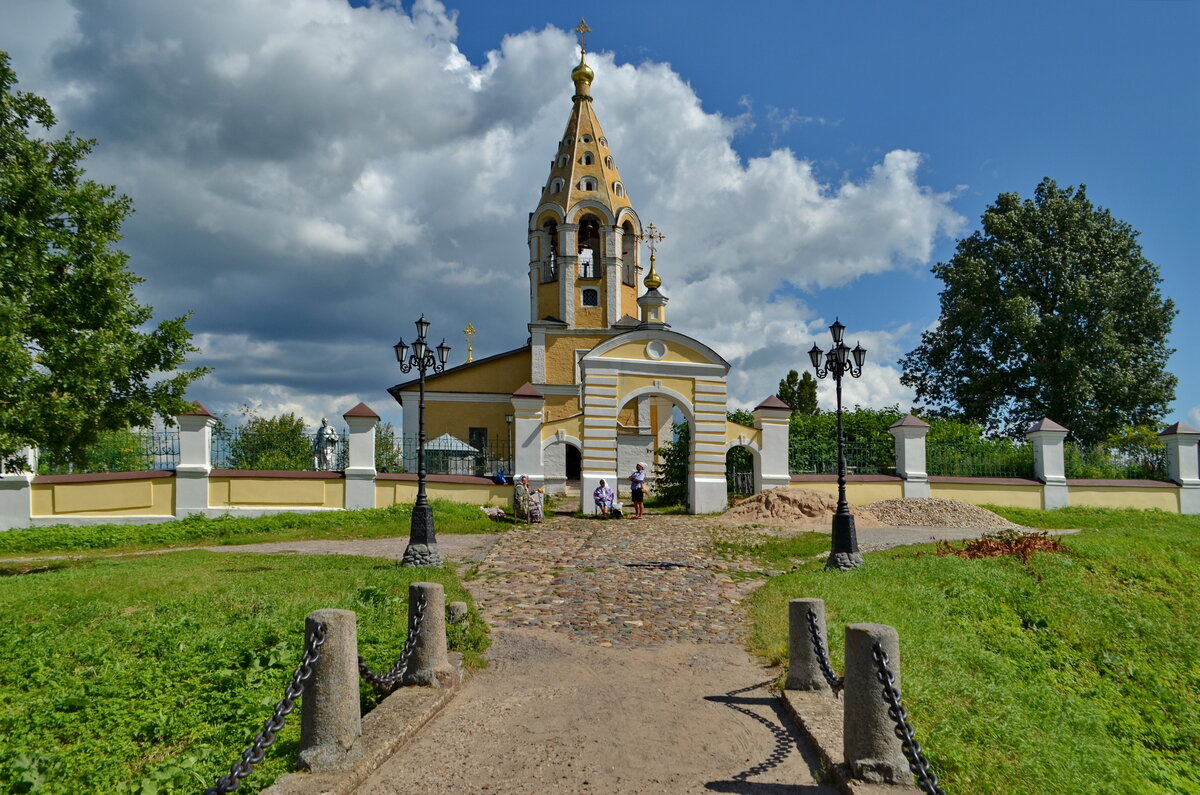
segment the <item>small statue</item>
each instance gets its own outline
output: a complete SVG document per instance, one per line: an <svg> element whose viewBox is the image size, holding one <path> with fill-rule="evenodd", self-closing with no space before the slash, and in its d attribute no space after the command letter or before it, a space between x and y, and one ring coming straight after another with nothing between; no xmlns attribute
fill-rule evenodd
<svg viewBox="0 0 1200 795"><path fill-rule="evenodd" d="M339 437L335 429L330 426L327 418L322 418L321 427L316 433L313 444L313 469L319 471L334 471L337 465Z"/></svg>

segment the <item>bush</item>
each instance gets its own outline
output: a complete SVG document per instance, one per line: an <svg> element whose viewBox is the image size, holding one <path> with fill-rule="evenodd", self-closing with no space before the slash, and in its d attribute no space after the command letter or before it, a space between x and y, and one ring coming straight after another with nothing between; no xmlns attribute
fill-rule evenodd
<svg viewBox="0 0 1200 795"><path fill-rule="evenodd" d="M245 423L236 430L230 443L230 468L248 470L310 470L313 462L312 440L306 432L302 419L290 412L269 418L250 416Z"/></svg>

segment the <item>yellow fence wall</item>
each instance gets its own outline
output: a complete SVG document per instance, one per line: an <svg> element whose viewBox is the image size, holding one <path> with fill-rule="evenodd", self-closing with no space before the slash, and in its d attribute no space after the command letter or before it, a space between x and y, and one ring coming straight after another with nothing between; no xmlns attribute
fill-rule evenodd
<svg viewBox="0 0 1200 795"><path fill-rule="evenodd" d="M977 505L990 504L1013 507L1041 509L1043 505L1043 491L1040 484L1020 485L1001 484L941 483L930 483L930 496L934 498L957 500Z"/></svg>
<svg viewBox="0 0 1200 795"><path fill-rule="evenodd" d="M174 477L113 480L93 480L77 482L33 483L31 497L31 515L35 517L49 517L63 515L86 516L171 516L174 512Z"/></svg>
<svg viewBox="0 0 1200 795"><path fill-rule="evenodd" d="M882 482L850 482L846 483L847 500L856 505L863 505L878 501L903 498L903 485L901 480ZM790 484L790 488L802 488L825 492L836 496L838 492L837 482L832 481L794 481Z"/></svg>
<svg viewBox="0 0 1200 795"><path fill-rule="evenodd" d="M496 485L432 482L427 482L425 489L429 500L440 499L469 504L507 506L512 500L513 487ZM376 507L382 508L397 504L411 503L415 502L418 484L414 481L397 481L385 480L376 482Z"/></svg>
<svg viewBox="0 0 1200 795"><path fill-rule="evenodd" d="M285 477L212 477L209 481L209 505L214 508L229 507L284 507L337 509L345 507L345 481L340 478L291 478Z"/></svg>
<svg viewBox="0 0 1200 795"><path fill-rule="evenodd" d="M1095 486L1073 485L1068 482L1069 505L1081 507L1156 509L1174 513L1180 513L1180 505L1177 488L1146 487Z"/></svg>

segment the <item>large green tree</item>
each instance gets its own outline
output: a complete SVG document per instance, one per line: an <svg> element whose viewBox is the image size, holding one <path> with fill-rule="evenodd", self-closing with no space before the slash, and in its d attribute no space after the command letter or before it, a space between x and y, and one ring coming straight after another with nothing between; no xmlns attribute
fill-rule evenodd
<svg viewBox="0 0 1200 795"><path fill-rule="evenodd" d="M818 413L817 387L816 381L811 373L805 371L802 376L795 370L790 370L786 377L780 380L777 397L794 411L804 415L814 415Z"/></svg>
<svg viewBox="0 0 1200 795"><path fill-rule="evenodd" d="M922 335L922 345L904 357L902 383L914 388L918 398L938 410L1014 436L1043 415L1065 425L1080 442L1093 445L1126 426L1159 423L1174 397L1176 378L1165 369L1171 351L1166 342L1176 310L1172 301L1160 295L1160 271L1143 254L1134 229L1088 199L1084 186L1062 188L1046 177L1030 200L1005 192L982 215L982 229L959 241L953 258L932 268L945 285L940 295L941 313L937 326Z"/></svg>
<svg viewBox="0 0 1200 795"><path fill-rule="evenodd" d="M167 320L148 330L153 308L139 304L132 289L141 280L126 268L128 256L117 249L121 224L132 209L130 200L110 187L85 179L82 163L96 142L69 133L58 139L46 137L56 120L45 99L14 89L17 81L6 54L0 51L0 286L0 460L9 460L20 448L32 444L64 460L80 459L102 431L149 425L156 414L168 420L189 408L183 397L187 385L205 372L204 367L178 371L192 347L184 317Z"/></svg>

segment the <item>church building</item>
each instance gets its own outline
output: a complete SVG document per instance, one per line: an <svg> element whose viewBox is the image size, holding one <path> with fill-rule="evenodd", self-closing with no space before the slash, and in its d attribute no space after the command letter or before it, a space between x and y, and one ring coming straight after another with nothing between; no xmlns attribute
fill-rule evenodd
<svg viewBox="0 0 1200 795"><path fill-rule="evenodd" d="M538 203L528 217L529 339L522 347L456 366L426 378L426 428L429 439L446 433L478 449L490 445L511 449L512 474L524 474L551 493L561 492L568 480L580 482L581 511L593 511L590 495L602 477L613 488L628 486L627 477L640 460L653 469L653 450L670 440L675 408L690 426L689 512L718 512L726 509L726 452L733 446L747 446L755 457L755 489L787 484L787 472L763 475L760 456L764 421L769 434L786 433L787 409L767 402L756 411L757 430L726 420L726 381L731 365L704 343L672 330L666 321L667 301L657 269L655 247L664 237L638 216L596 112L591 91L594 75L581 46L581 59L570 75L575 87L572 108ZM418 384L415 379L388 389L403 408L404 428L410 433L417 428ZM649 244L650 259L643 279L642 243Z"/></svg>

